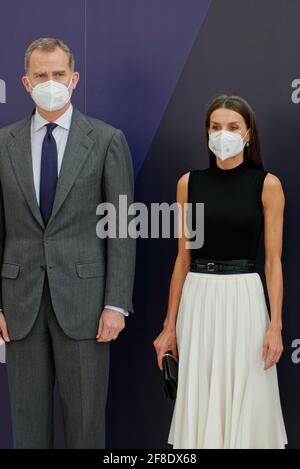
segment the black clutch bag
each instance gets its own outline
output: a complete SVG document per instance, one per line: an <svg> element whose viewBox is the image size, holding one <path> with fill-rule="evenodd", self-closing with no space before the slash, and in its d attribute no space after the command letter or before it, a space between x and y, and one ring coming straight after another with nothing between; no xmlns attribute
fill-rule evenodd
<svg viewBox="0 0 300 469"><path fill-rule="evenodd" d="M167 399L174 401L176 398L177 391L178 375L178 363L177 359L173 356L171 351L167 351L163 357L163 370L164 388Z"/></svg>

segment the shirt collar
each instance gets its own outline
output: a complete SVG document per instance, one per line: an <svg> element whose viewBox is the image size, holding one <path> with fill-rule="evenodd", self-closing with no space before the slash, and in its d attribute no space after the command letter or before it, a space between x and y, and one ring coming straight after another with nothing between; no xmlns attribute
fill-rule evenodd
<svg viewBox="0 0 300 469"><path fill-rule="evenodd" d="M71 104L65 113L56 120L53 122L55 123L60 127L66 130L70 130L72 118L73 111L73 107L72 104ZM47 124L50 123L39 114L37 109L36 108L35 112L32 117L33 125L33 132L37 132L38 131Z"/></svg>

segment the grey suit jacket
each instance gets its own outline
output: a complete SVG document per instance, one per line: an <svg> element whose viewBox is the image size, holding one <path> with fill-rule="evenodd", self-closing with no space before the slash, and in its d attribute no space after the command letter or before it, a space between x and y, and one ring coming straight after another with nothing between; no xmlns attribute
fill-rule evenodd
<svg viewBox="0 0 300 469"><path fill-rule="evenodd" d="M51 217L45 229L34 189L30 132L31 116L0 130L0 251L1 275L0 304L4 311L11 339L20 340L29 333L38 314L45 275L47 271L54 310L61 327L68 336L77 339L95 339L100 314L105 304L122 307L133 313L132 296L135 265L135 240L130 238L100 239L96 233L96 226L100 219L96 212L97 205L102 202L111 202L118 209L119 194L127 194L128 205L133 202L134 190L134 179L131 155L125 138L122 132L99 120L86 116L74 109L70 132L59 178Z"/></svg>

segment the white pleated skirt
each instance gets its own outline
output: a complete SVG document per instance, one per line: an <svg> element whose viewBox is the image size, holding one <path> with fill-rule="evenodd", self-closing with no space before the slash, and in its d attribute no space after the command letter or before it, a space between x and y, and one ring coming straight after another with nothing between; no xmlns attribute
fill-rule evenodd
<svg viewBox="0 0 300 469"><path fill-rule="evenodd" d="M189 272L184 283L178 312L176 328L179 359L178 388L168 439L173 448L196 449L284 449L287 439L280 399L276 365L264 371L264 361L262 357L263 340L270 321L261 278L258 273L218 274Z"/></svg>

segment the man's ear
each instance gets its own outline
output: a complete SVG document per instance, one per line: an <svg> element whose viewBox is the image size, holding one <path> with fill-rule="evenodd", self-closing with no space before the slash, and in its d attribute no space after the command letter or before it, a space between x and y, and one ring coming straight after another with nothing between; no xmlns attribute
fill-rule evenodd
<svg viewBox="0 0 300 469"><path fill-rule="evenodd" d="M71 86L73 90L75 90L80 79L80 75L79 72L73 72L72 77L72 84Z"/></svg>
<svg viewBox="0 0 300 469"><path fill-rule="evenodd" d="M22 82L25 88L28 93L31 93L32 88L31 87L29 84L29 82L27 76L23 76L22 78Z"/></svg>

